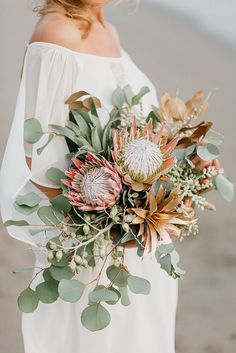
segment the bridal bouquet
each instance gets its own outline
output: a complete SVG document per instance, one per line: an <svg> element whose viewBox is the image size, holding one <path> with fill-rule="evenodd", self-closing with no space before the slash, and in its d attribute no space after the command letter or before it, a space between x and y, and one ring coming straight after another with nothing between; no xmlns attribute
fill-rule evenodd
<svg viewBox="0 0 236 353"><path fill-rule="evenodd" d="M154 256L162 269L175 279L183 277L184 271L178 267L179 257L172 240L177 237L180 241L185 237L198 232L196 210L214 210L214 206L206 200L206 193L216 188L224 198L229 201L233 199L233 185L224 175L218 161L221 136L213 131L211 122L204 121L195 123L205 112L208 106L209 96L205 99L202 92L197 92L187 103L177 97L173 98L167 93L161 97L159 108L153 106L148 116L143 116L142 105L142 98L150 90L144 86L137 95L133 93L129 85L122 89L118 87L112 95L114 108L110 113L107 124L103 127L99 115L103 113L99 99L91 96L86 92L75 92L66 102L71 109L65 126L49 125L49 131L43 132L39 120L32 118L25 121L25 141L32 144L38 142L45 133L50 134L47 143L36 151L41 154L53 138L65 138L68 146L69 152L67 156L69 164L68 171L50 167L46 175L53 183L61 188L61 194L48 201L48 205L40 206L41 198L36 192L18 196L15 202L16 209L23 214L27 208L28 214L36 212L40 221L40 225L30 225L24 220L8 220L4 225L27 226L33 234L44 229L46 242L40 246L47 256L48 266L37 273L43 272L44 281L33 290L30 286L21 293L18 299L19 308L24 312L32 312L37 308L39 301L46 303L53 303L59 298L68 302L76 302L81 298L87 285L93 286L88 296L88 306L82 311L81 318L82 324L89 330L94 331L104 329L110 323L110 315L104 304L113 305L120 301L124 305L129 305L129 291L138 294L148 294L150 290L150 282L130 272L125 264L124 255L127 244L132 242L141 261L146 255ZM79 278L82 271L91 271L101 263L101 267L97 276L88 284L83 283ZM106 272L108 283L104 284L99 283L102 271ZM57 231L56 235L50 236L50 230ZM111 262L106 266L108 257Z"/></svg>

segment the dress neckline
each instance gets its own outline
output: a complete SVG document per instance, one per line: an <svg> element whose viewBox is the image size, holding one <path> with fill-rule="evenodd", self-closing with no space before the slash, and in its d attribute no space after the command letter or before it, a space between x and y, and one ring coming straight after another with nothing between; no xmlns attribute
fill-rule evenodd
<svg viewBox="0 0 236 353"><path fill-rule="evenodd" d="M121 55L118 57L105 56L97 55L89 53L75 51L65 47L58 44L53 43L49 42L35 41L36 42L27 43L26 46L28 48L36 46L43 46L50 47L54 47L60 50L69 52L70 53L79 56L83 56L89 58L97 59L101 60L114 61L121 61L124 57L125 52L124 51L122 47L121 50Z"/></svg>

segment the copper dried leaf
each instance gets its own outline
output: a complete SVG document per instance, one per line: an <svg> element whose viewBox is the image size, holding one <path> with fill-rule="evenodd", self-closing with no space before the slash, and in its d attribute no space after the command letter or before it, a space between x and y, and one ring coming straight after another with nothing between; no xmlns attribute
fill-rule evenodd
<svg viewBox="0 0 236 353"><path fill-rule="evenodd" d="M192 98L186 102L186 106L189 114L192 111L195 106L201 102L204 96L204 95L203 91L199 91L197 92L196 92Z"/></svg>
<svg viewBox="0 0 236 353"><path fill-rule="evenodd" d="M78 91L80 92L76 92L71 95L65 102L65 104L69 104L69 105L74 102L81 98L81 97L91 95L88 92L84 91Z"/></svg>

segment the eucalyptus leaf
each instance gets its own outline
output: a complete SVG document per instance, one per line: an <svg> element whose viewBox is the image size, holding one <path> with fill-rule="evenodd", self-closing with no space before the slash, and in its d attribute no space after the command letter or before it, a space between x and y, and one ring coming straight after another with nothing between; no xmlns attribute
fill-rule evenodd
<svg viewBox="0 0 236 353"><path fill-rule="evenodd" d="M65 177L65 176L64 172L57 168L56 168L53 167L49 168L45 174L48 179L51 180L54 184L59 185L61 184L61 179L64 179Z"/></svg>
<svg viewBox="0 0 236 353"><path fill-rule="evenodd" d="M25 205L19 206L15 201L14 205L15 209L20 213L24 214L25 215L29 215L37 211L39 207L39 205L33 206L35 207L30 207Z"/></svg>
<svg viewBox="0 0 236 353"><path fill-rule="evenodd" d="M85 287L85 285L81 282L77 280L63 279L62 279L59 284L58 289L60 298L65 301L70 302L75 302L79 300L83 294Z"/></svg>
<svg viewBox="0 0 236 353"><path fill-rule="evenodd" d="M13 220L9 220L5 222L4 221L4 225L5 227L12 226L29 226L29 223L27 221L23 220L19 220L15 221Z"/></svg>
<svg viewBox="0 0 236 353"><path fill-rule="evenodd" d="M24 140L28 143L33 144L39 141L43 134L42 128L40 123L37 119L33 118L29 118L31 119L26 119L24 123Z"/></svg>
<svg viewBox="0 0 236 353"><path fill-rule="evenodd" d="M109 314L108 310L99 303L94 304L90 305L83 310L81 314L81 321L84 327L93 332L101 330L108 326L111 320L110 314Z"/></svg>
<svg viewBox="0 0 236 353"><path fill-rule="evenodd" d="M150 92L150 91L149 87L145 87L145 86L141 88L138 94L133 97L132 100L132 106L139 104L141 100L143 97L144 96L148 93Z"/></svg>
<svg viewBox="0 0 236 353"><path fill-rule="evenodd" d="M18 306L21 311L25 313L31 313L36 310L36 309L38 306L39 300L36 292L31 289L29 287L23 291L20 295L17 300Z"/></svg>
<svg viewBox="0 0 236 353"><path fill-rule="evenodd" d="M118 301L119 299L119 297L116 292L109 289L102 285L98 286L93 290L93 291L89 293L89 301L93 303L94 303L102 301L108 302L106 301Z"/></svg>
<svg viewBox="0 0 236 353"><path fill-rule="evenodd" d="M38 205L42 199L39 195L33 192L30 192L30 193L23 195L18 195L16 199L16 203L20 206L24 205L26 206L33 207Z"/></svg>
<svg viewBox="0 0 236 353"><path fill-rule="evenodd" d="M111 291L115 292L117 296L116 299L116 300L109 301L111 300L106 301L106 303L110 305L114 305L118 302L121 297L121 295L119 291L115 288L113 287L109 287L109 291Z"/></svg>
<svg viewBox="0 0 236 353"><path fill-rule="evenodd" d="M34 269L34 267L30 267L28 268L24 268L18 269L13 271L14 274L22 273L27 274L32 273Z"/></svg>
<svg viewBox="0 0 236 353"><path fill-rule="evenodd" d="M63 195L59 195L55 197L51 199L50 198L50 203L51 203L55 210L68 214L70 212L71 208L70 202L69 202L68 198Z"/></svg>
<svg viewBox="0 0 236 353"><path fill-rule="evenodd" d="M128 279L128 286L130 290L134 293L139 294L144 294L146 295L150 293L150 291L151 285L149 281L143 278L135 276L129 276Z"/></svg>
<svg viewBox="0 0 236 353"><path fill-rule="evenodd" d="M179 263L180 257L177 251L175 250L174 250L170 253L171 257L171 261L173 266L175 266Z"/></svg>
<svg viewBox="0 0 236 353"><path fill-rule="evenodd" d="M43 282L38 285L37 284L36 290L35 288L37 294L40 301L46 304L49 304L55 302L58 298L59 297L58 290L58 282L54 280L48 280L50 281Z"/></svg>
<svg viewBox="0 0 236 353"><path fill-rule="evenodd" d="M107 276L111 282L120 287L126 286L128 282L127 282L129 275L129 274L122 265L118 266L119 267L112 265L108 267L106 271Z"/></svg>
<svg viewBox="0 0 236 353"><path fill-rule="evenodd" d="M166 255L170 253L174 250L174 246L173 243L169 243L167 244L161 244L157 249L157 251L161 253L162 254Z"/></svg>
<svg viewBox="0 0 236 353"><path fill-rule="evenodd" d="M61 267L59 267L52 265L49 269L50 274L55 280L60 281L63 279L67 279L69 280L73 277L73 273L69 266Z"/></svg>
<svg viewBox="0 0 236 353"><path fill-rule="evenodd" d="M129 306L131 304L128 293L128 289L127 286L123 286L125 287L119 287L120 292L121 296L121 301L122 305L127 306Z"/></svg>
<svg viewBox="0 0 236 353"><path fill-rule="evenodd" d="M219 174L215 177L214 182L216 187L220 194L226 201L230 202L233 200L234 196L234 187L233 183L222 174Z"/></svg>
<svg viewBox="0 0 236 353"><path fill-rule="evenodd" d="M173 151L172 154L173 155L179 160L182 159L184 159L191 154L192 154L196 147L196 144L194 144L192 145L182 149L178 149Z"/></svg>
<svg viewBox="0 0 236 353"><path fill-rule="evenodd" d="M43 271L43 275L44 281L49 281L54 280L50 273L49 268L47 268Z"/></svg>
<svg viewBox="0 0 236 353"><path fill-rule="evenodd" d="M45 224L50 225L55 225L60 224L63 219L63 215L52 207L53 206L43 206L39 208L37 213L39 217Z"/></svg>
<svg viewBox="0 0 236 353"><path fill-rule="evenodd" d="M112 95L112 99L113 105L119 109L123 109L122 108L125 102L126 98L124 91L118 86L115 90Z"/></svg>
<svg viewBox="0 0 236 353"><path fill-rule="evenodd" d="M49 228L43 227L45 228L41 227L43 228L31 229L29 229L30 234L33 236L38 234L42 232L47 232L51 231L50 232L54 231L54 228Z"/></svg>
<svg viewBox="0 0 236 353"><path fill-rule="evenodd" d="M165 270L169 275L171 275L172 267L171 260L171 256L172 255L169 254L165 255L161 257L160 256L159 262L161 266L161 268Z"/></svg>
<svg viewBox="0 0 236 353"><path fill-rule="evenodd" d="M54 137L54 134L49 134L47 142L42 146L41 147L37 149L37 153L38 155L42 154L42 153L46 147L47 147Z"/></svg>
<svg viewBox="0 0 236 353"><path fill-rule="evenodd" d="M126 101L130 107L132 104L132 99L135 95L133 91L132 90L131 86L129 84L127 85L123 88L123 90L125 94Z"/></svg>
<svg viewBox="0 0 236 353"><path fill-rule="evenodd" d="M158 191L161 185L167 194L168 193L172 190L174 186L173 182L169 181L162 180L158 180L156 181L152 184L151 191L155 194L153 195L157 195Z"/></svg>
<svg viewBox="0 0 236 353"><path fill-rule="evenodd" d="M220 154L219 151L218 147L212 144L213 143L208 143L208 144L203 146L199 146L197 149L197 153L200 158L205 161L209 161L217 158L219 155Z"/></svg>

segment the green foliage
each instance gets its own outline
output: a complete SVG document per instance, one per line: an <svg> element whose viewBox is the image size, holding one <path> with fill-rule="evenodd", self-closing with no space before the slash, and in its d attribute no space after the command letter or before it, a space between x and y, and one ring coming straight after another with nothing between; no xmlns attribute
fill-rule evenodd
<svg viewBox="0 0 236 353"><path fill-rule="evenodd" d="M167 243L169 244L161 244L158 248L158 253L166 255L170 253L174 250L174 245L171 243Z"/></svg>
<svg viewBox="0 0 236 353"><path fill-rule="evenodd" d="M164 270L171 276L175 279L180 277L181 275L185 273L185 271L181 270L177 265L179 261L179 256L172 243L168 243L170 244L162 244L157 248L156 253L156 259L157 261L160 265L163 270Z"/></svg>
<svg viewBox="0 0 236 353"><path fill-rule="evenodd" d="M81 282L77 280L63 279L62 279L59 284L58 289L60 298L65 301L70 302L75 302L79 300L83 294L85 287L85 285Z"/></svg>
<svg viewBox="0 0 236 353"><path fill-rule="evenodd" d="M71 279L73 277L73 273L69 266L61 267L56 266L52 265L49 269L50 274L54 280L61 281L63 279Z"/></svg>
<svg viewBox="0 0 236 353"><path fill-rule="evenodd" d="M108 267L106 271L107 276L111 282L120 287L126 286L128 282L127 282L129 275L129 274L124 267L124 266L121 265L117 267L113 265L112 265Z"/></svg>
<svg viewBox="0 0 236 353"><path fill-rule="evenodd" d="M49 144L52 140L54 138L54 134L49 134L47 142L42 146L41 147L37 149L37 154L40 155Z"/></svg>
<svg viewBox="0 0 236 353"><path fill-rule="evenodd" d="M26 119L24 123L24 139L27 143L34 144L39 141L43 134L42 128L40 123L37 119L33 118L29 118L31 119Z"/></svg>
<svg viewBox="0 0 236 353"><path fill-rule="evenodd" d="M35 290L37 294L40 301L46 304L49 304L55 302L58 298L59 294L58 293L58 281L53 280L50 280L43 282L38 285L37 284L36 290Z"/></svg>
<svg viewBox="0 0 236 353"><path fill-rule="evenodd" d="M140 277L134 276L129 276L128 279L128 286L130 290L134 293L139 294L144 294L146 295L150 293L150 291L151 285L149 281Z"/></svg>
<svg viewBox="0 0 236 353"><path fill-rule="evenodd" d="M123 109L122 108L126 100L126 97L124 92L123 89L122 89L118 86L115 90L112 95L112 99L113 105L119 109Z"/></svg>
<svg viewBox="0 0 236 353"><path fill-rule="evenodd" d="M61 182L61 179L64 179L66 177L64 173L64 172L57 168L52 167L48 169L45 175L46 175L49 180L50 180L55 184L59 186L60 186Z"/></svg>
<svg viewBox="0 0 236 353"><path fill-rule="evenodd" d="M95 303L97 304L92 304L87 307L82 311L81 316L81 321L84 327L93 332L96 331L101 330L108 326L111 320L110 314L109 314L108 310L99 303Z"/></svg>
<svg viewBox="0 0 236 353"><path fill-rule="evenodd" d="M30 224L26 221L24 220L13 221L15 220L7 220L9 221L4 222L4 226L6 227L14 225L12 226L27 226Z"/></svg>
<svg viewBox="0 0 236 353"><path fill-rule="evenodd" d="M37 205L33 207L25 206L26 205L19 206L15 201L14 205L15 209L20 213L24 214L25 215L29 215L37 211L39 207L39 205Z"/></svg>
<svg viewBox="0 0 236 353"><path fill-rule="evenodd" d="M50 202L54 209L60 212L67 214L71 211L71 206L69 201L66 197L62 195L59 195L50 200Z"/></svg>
<svg viewBox="0 0 236 353"><path fill-rule="evenodd" d="M26 206L33 207L39 204L42 199L39 195L33 192L31 192L25 195L21 195L17 196L16 201L16 203L20 206L24 205Z"/></svg>
<svg viewBox="0 0 236 353"><path fill-rule="evenodd" d="M34 269L34 267L29 267L31 268L24 268L18 269L13 271L14 274L22 273L27 274L32 273Z"/></svg>
<svg viewBox="0 0 236 353"><path fill-rule="evenodd" d="M67 254L65 253L63 253L63 255L61 259L60 260L59 262L56 258L55 256L51 261L50 261L52 265L56 266L57 267L64 267L68 265L68 263Z"/></svg>
<svg viewBox="0 0 236 353"><path fill-rule="evenodd" d="M55 225L61 223L63 216L61 212L59 212L56 210L51 206L43 206L39 208L37 213L39 217L45 224L50 225Z"/></svg>
<svg viewBox="0 0 236 353"><path fill-rule="evenodd" d="M17 300L18 306L21 311L25 313L32 313L38 306L39 300L36 292L30 288L29 287L23 291L20 295Z"/></svg>
<svg viewBox="0 0 236 353"><path fill-rule="evenodd" d="M33 192L30 192L30 193L23 195L18 195L14 204L15 209L19 212L25 215L29 215L37 211L39 207L39 204L42 199L39 195Z"/></svg>
<svg viewBox="0 0 236 353"><path fill-rule="evenodd" d="M192 145L185 148L179 149L174 150L172 153L178 160L182 160L184 159L193 153L196 147L196 144L192 144Z"/></svg>
<svg viewBox="0 0 236 353"><path fill-rule="evenodd" d="M53 278L50 273L49 268L47 268L43 271L43 275L44 281L49 281L53 280Z"/></svg>
<svg viewBox="0 0 236 353"><path fill-rule="evenodd" d="M149 87L145 87L145 86L141 88L138 94L133 97L132 100L132 106L135 105L139 104L144 95L145 95L150 92L150 91Z"/></svg>
<svg viewBox="0 0 236 353"><path fill-rule="evenodd" d="M74 131L67 127L63 127L59 125L53 124L49 124L49 127L56 131L58 132L56 133L63 135L70 140L76 144L77 144L77 139L76 135Z"/></svg>
<svg viewBox="0 0 236 353"><path fill-rule="evenodd" d="M121 293L115 288L113 287L109 287L109 290L115 292L117 296L116 299L117 300L109 300L105 302L110 305L114 305L118 302L121 297Z"/></svg>
<svg viewBox="0 0 236 353"><path fill-rule="evenodd" d="M159 262L161 266L161 268L165 270L170 276L171 274L172 268L171 259L171 255L169 254L167 254L165 255L161 257L160 256Z"/></svg>
<svg viewBox="0 0 236 353"><path fill-rule="evenodd" d="M122 305L127 306L129 306L131 304L130 299L128 294L128 290L127 286L121 286L123 287L119 287L120 292L121 296L121 301Z"/></svg>
<svg viewBox="0 0 236 353"><path fill-rule="evenodd" d="M135 95L132 90L131 86L130 85L126 85L123 89L125 96L125 98L127 103L131 108L132 104L132 100Z"/></svg>
<svg viewBox="0 0 236 353"><path fill-rule="evenodd" d="M90 303L94 303L102 301L107 302L116 302L119 300L119 296L117 292L108 288L107 288L103 285L97 285L93 291L89 293L89 301Z"/></svg>
<svg viewBox="0 0 236 353"><path fill-rule="evenodd" d="M219 151L218 147L211 143L209 143L203 146L199 146L197 149L197 153L200 158L205 161L209 161L214 159L218 157L219 155Z"/></svg>

